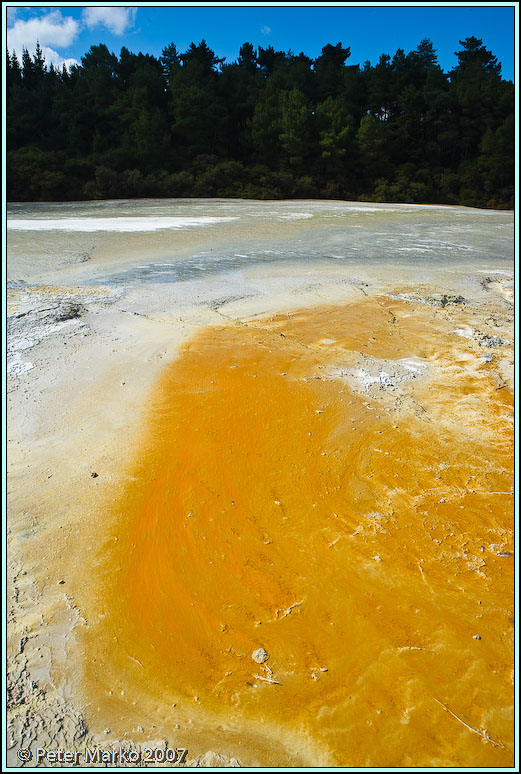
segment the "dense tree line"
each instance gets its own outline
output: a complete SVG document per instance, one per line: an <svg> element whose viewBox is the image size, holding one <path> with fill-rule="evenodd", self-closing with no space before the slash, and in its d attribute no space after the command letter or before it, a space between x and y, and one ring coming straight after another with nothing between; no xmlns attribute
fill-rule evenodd
<svg viewBox="0 0 521 774"><path fill-rule="evenodd" d="M236 197L259 198L321 197L377 201L429 202L505 208L514 206L514 86L503 79L497 58L474 36L461 41L455 68L447 74L441 70L431 40L425 39L409 54L398 48L393 57L382 55L376 64L349 65L350 48L327 44L318 58L244 44L235 63L225 65L203 41L180 54L173 43L164 48L159 58L122 48L118 59L104 44L91 47L78 66L60 70L46 66L39 44L33 57L24 49L21 64L15 54L7 54L7 191L9 200L65 200L144 197Z"/></svg>

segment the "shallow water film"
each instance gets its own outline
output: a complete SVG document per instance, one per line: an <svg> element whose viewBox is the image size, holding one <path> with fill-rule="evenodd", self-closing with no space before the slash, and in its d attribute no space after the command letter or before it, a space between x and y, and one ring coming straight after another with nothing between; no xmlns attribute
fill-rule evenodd
<svg viewBox="0 0 521 774"><path fill-rule="evenodd" d="M176 282L259 266L268 271L276 265L319 263L329 266L349 266L363 263L415 265L420 261L425 272L439 264L487 260L512 260L513 226L511 213L438 206L303 201L269 202L186 200L146 201L110 201L62 204L13 204L8 207L9 250L8 279L17 280L16 272L24 265L32 275L84 262L83 271L77 265L73 273L81 281L92 281L92 269L96 268L95 283Z"/></svg>

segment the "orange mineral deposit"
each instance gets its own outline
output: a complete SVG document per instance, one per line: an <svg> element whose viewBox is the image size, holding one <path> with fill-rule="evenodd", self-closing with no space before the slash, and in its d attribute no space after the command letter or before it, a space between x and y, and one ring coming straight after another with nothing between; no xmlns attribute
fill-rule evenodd
<svg viewBox="0 0 521 774"><path fill-rule="evenodd" d="M240 734L249 742L236 753L245 765L279 765L298 752L301 766L511 766L513 762L513 462L512 395L508 387L499 390L496 372L467 341L453 334L454 322L447 311L382 296L341 307L322 308L205 329L193 338L164 372L153 393L147 423L128 485L114 506L112 534L104 550L95 604L101 615L90 637L87 675L91 694L100 705L108 682L125 687L118 706L122 718L150 706L158 734L171 734L175 718L161 710L175 704L182 718L192 717L196 725Z"/></svg>

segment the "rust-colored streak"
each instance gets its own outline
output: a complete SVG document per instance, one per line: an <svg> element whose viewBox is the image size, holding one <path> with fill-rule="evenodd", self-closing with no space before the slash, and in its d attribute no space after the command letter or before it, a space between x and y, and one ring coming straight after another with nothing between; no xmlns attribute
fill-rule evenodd
<svg viewBox="0 0 521 774"><path fill-rule="evenodd" d="M510 766L513 760L513 558L498 555L513 549L512 395L508 389L498 390L493 371L466 342L450 333L452 324L441 311L381 297L345 307L331 307L202 331L165 371L153 395L149 423L130 484L117 504L116 527L103 555L104 572L96 605L105 615L91 640L89 678L101 684L108 674L133 687L133 694L194 707L211 723L225 722L264 734L263 751L249 749L252 760L269 762L270 733L307 752L307 765L376 766ZM357 387L355 369L417 357L426 367L413 379ZM266 667L250 659L259 646L271 654ZM458 718L482 734L472 733Z"/></svg>

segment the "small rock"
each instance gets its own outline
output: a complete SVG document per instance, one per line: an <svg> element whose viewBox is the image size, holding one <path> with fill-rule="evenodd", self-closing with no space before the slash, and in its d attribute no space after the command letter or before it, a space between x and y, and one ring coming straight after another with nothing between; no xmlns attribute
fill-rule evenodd
<svg viewBox="0 0 521 774"><path fill-rule="evenodd" d="M487 334L483 334L478 337L478 342L479 346L492 347L496 347L505 345L511 343L498 336L491 336Z"/></svg>
<svg viewBox="0 0 521 774"><path fill-rule="evenodd" d="M91 477L93 478L97 478L98 476L97 472L91 472Z"/></svg>
<svg viewBox="0 0 521 774"><path fill-rule="evenodd" d="M58 581L58 585L62 585L66 583L65 582L63 579Z"/></svg>
<svg viewBox="0 0 521 774"><path fill-rule="evenodd" d="M84 307L79 304L69 303L62 304L54 316L54 321L59 322L66 321L70 319L74 319L80 317L85 311Z"/></svg>
<svg viewBox="0 0 521 774"><path fill-rule="evenodd" d="M443 294L439 302L442 308L444 308L450 304L456 305L465 304L466 302L465 297L459 296L447 295Z"/></svg>
<svg viewBox="0 0 521 774"><path fill-rule="evenodd" d="M251 657L256 663L261 664L265 663L269 659L269 655L264 648L259 648L253 652Z"/></svg>
<svg viewBox="0 0 521 774"><path fill-rule="evenodd" d="M482 639L480 635L476 634L472 636L474 637L473 638L477 640L481 640Z"/></svg>
<svg viewBox="0 0 521 774"><path fill-rule="evenodd" d="M143 733L144 730L142 726L138 726L137 729L137 731Z"/></svg>

